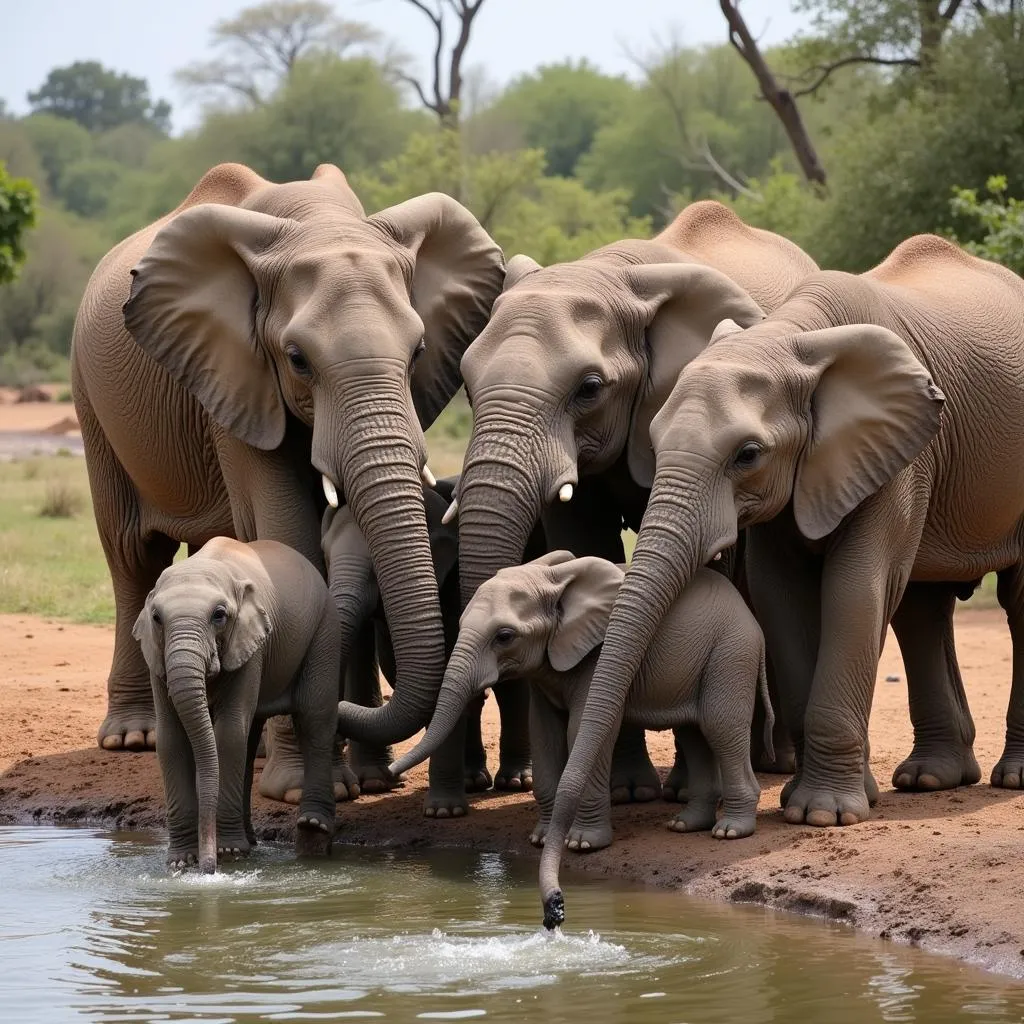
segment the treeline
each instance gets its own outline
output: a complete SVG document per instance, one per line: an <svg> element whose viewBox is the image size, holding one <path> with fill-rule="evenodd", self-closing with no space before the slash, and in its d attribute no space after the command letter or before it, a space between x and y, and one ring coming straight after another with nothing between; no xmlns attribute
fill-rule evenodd
<svg viewBox="0 0 1024 1024"><path fill-rule="evenodd" d="M1005 197L1024 195L1024 17L1015 3L962 4L916 0L796 0L811 16L809 36L758 55L771 74L776 93L754 76L739 34L723 19L723 45L698 49L666 44L658 51L635 55L636 81L606 74L584 62L541 67L495 92L471 68L429 84L413 79L408 60L368 25L340 19L330 5L312 0L277 0L247 10L215 27L209 60L183 69L178 78L204 102L201 124L180 137L169 137L170 108L144 81L86 62L54 70L28 98L32 113L18 119L0 110L0 157L10 174L36 182L42 205L19 277L0 291L0 383L23 383L60 372L82 288L97 260L112 244L176 206L206 169L221 161L242 161L273 181L306 178L321 161L342 166L369 212L435 188L464 201L509 254L525 251L543 263L569 259L619 237L650 235L692 199L714 196L730 203L750 222L788 234L825 266L863 271L906 236L936 230L978 243L999 236L997 256L1011 264L1024 249L1023 208ZM793 99L824 183L808 180L806 155L778 110ZM983 190L992 175L1005 175L988 204L953 187ZM460 6L485 18L484 0Z"/></svg>

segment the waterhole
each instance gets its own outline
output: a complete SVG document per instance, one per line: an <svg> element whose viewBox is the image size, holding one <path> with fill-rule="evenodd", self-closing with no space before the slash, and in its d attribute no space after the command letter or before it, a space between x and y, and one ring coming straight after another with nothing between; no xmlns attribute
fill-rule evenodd
<svg viewBox="0 0 1024 1024"><path fill-rule="evenodd" d="M573 928L552 937L541 932L534 862L444 849L410 854L340 848L328 863L296 863L288 849L262 845L250 860L208 877L166 874L163 845L150 836L85 829L0 827L0 1020L25 1024L40 1022L260 1021L465 1020L664 1024L942 1022L1024 1021L1024 985L922 953L866 939L841 926L751 908L715 906L663 891L631 888L603 880L566 876Z"/></svg>

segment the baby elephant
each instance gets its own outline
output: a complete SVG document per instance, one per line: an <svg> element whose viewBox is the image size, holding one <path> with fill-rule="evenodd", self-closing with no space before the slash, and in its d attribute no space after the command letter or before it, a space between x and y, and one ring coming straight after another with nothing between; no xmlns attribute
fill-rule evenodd
<svg viewBox="0 0 1024 1024"><path fill-rule="evenodd" d="M569 551L556 551L521 566L503 569L480 587L466 608L433 718L421 743L391 766L391 772L404 771L429 756L446 735L469 700L486 687L506 678L525 679L531 684L530 742L534 755L534 790L541 816L530 840L540 846L548 828L561 775L577 733L598 653L624 573L623 568L596 557L574 558ZM721 573L702 569L674 603L647 653L629 694L623 721L651 730L681 727L689 775L689 801L669 826L678 831L711 830L716 838L741 838L754 833L759 788L750 763L750 727L758 688L765 707L765 745L770 749L774 718L766 685L763 634L738 591ZM571 849L595 850L611 843L609 780L612 744L594 753L595 766L566 842ZM720 794L723 799L724 814L715 821Z"/></svg>
<svg viewBox="0 0 1024 1024"><path fill-rule="evenodd" d="M201 872L214 873L218 857L244 856L255 842L250 815L253 762L265 718L291 713L305 763L305 783L297 825L296 851L300 856L329 854L336 812L331 769L336 725L339 670L339 621L326 585L314 566L295 550L274 541L241 542L217 536L189 558L163 570L132 630L149 665L160 739L158 753L164 784L170 840L168 864L175 869L198 861Z"/></svg>

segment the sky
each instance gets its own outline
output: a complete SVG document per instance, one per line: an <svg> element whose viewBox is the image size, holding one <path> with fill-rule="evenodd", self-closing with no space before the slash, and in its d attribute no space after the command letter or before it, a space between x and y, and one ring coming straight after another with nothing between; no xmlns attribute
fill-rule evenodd
<svg viewBox="0 0 1024 1024"><path fill-rule="evenodd" d="M34 0L30 3L5 4L4 30L0 38L0 96L15 113L27 112L26 93L39 87L51 68L82 60L96 60L111 68L148 79L153 97L171 101L175 132L189 128L199 117L198 107L187 99L173 81L173 70L206 56L210 29L217 20L234 15L253 0ZM474 23L466 67L482 66L488 79L499 86L543 63L583 57L608 72L636 75L624 48L643 53L674 37L688 46L726 41L725 23L717 0L487 0ZM432 28L422 14L403 0L335 0L334 6L343 17L370 23L386 32L426 70L433 43ZM792 36L806 21L791 11L791 0L745 0L742 8L750 28L765 46Z"/></svg>

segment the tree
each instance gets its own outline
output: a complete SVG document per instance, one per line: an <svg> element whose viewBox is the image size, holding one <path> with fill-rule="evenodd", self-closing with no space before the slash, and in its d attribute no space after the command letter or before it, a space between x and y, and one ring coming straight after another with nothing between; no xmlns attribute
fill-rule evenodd
<svg viewBox="0 0 1024 1024"><path fill-rule="evenodd" d="M435 114L442 126L455 128L459 126L463 81L462 61L469 43L472 24L486 0L404 0L409 4L421 11L432 24L436 39L432 63L432 82L429 94L418 78L398 69L396 73L400 79L412 87L424 107ZM442 64L445 52L445 36L446 14L449 9L453 12L458 25L458 34L448 56L447 87L443 81Z"/></svg>
<svg viewBox="0 0 1024 1024"><path fill-rule="evenodd" d="M739 0L720 0L720 7L728 23L729 41L751 70L757 81L761 94L775 112L789 139L798 162L807 180L825 186L827 176L805 126L793 94L780 84L765 60L739 9Z"/></svg>
<svg viewBox="0 0 1024 1024"><path fill-rule="evenodd" d="M37 211L38 195L34 186L28 179L11 177L4 164L0 161L0 286L14 281L26 257L26 234L35 225Z"/></svg>
<svg viewBox="0 0 1024 1024"><path fill-rule="evenodd" d="M377 42L381 34L364 23L338 18L330 4L321 0L272 0L244 9L236 17L220 20L213 28L211 46L219 55L210 61L195 63L177 72L175 77L184 87L200 93L235 96L255 105L265 103L278 87L290 78L299 62L307 57L328 55L343 56L354 47Z"/></svg>
<svg viewBox="0 0 1024 1024"><path fill-rule="evenodd" d="M148 84L145 80L105 68L96 61L78 61L66 67L52 69L43 85L36 92L27 94L33 112L48 113L75 121L89 131L101 131L129 123L146 123L164 133L169 129L171 108L165 100L154 102L150 97Z"/></svg>
<svg viewBox="0 0 1024 1024"><path fill-rule="evenodd" d="M31 115L21 120L20 124L32 144L45 172L44 184L46 193L51 196L60 196L60 178L69 165L89 158L93 151L93 136L77 122L64 117L43 113Z"/></svg>

